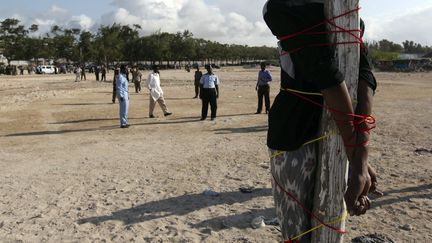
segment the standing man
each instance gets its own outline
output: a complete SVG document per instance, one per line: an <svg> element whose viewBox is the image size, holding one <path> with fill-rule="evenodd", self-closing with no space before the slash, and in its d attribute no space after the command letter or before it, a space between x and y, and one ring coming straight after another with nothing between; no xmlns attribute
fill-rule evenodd
<svg viewBox="0 0 432 243"><path fill-rule="evenodd" d="M102 65L101 70L101 81L106 81L106 73L107 71L104 65Z"/></svg>
<svg viewBox="0 0 432 243"><path fill-rule="evenodd" d="M99 81L100 75L100 70L99 66L94 66L94 70L96 79L96 81Z"/></svg>
<svg viewBox="0 0 432 243"><path fill-rule="evenodd" d="M202 101L202 107L201 120L205 120L207 116L208 110L208 106L210 103L211 113L211 120L215 120L217 113L217 100L219 96L219 87L220 81L218 77L213 73L211 65L207 64L205 67L207 71L207 73L203 75L200 81L200 97Z"/></svg>
<svg viewBox="0 0 432 243"><path fill-rule="evenodd" d="M134 84L136 93L140 93L141 91L141 87L142 75L138 68L136 66L133 70L132 68L132 77Z"/></svg>
<svg viewBox="0 0 432 243"><path fill-rule="evenodd" d="M81 80L84 80L82 79L86 80L85 66L82 66L81 69Z"/></svg>
<svg viewBox="0 0 432 243"><path fill-rule="evenodd" d="M81 69L79 65L75 68L75 69L74 71L76 79L75 78L75 82L79 82L80 81Z"/></svg>
<svg viewBox="0 0 432 243"><path fill-rule="evenodd" d="M157 102L158 102L163 112L165 117L168 116L172 115L172 113L168 111L163 95L163 90L161 89L160 82L160 75L159 68L156 64L152 66L153 71L149 75L147 81L147 86L150 92L149 114L150 119L151 118L155 118L154 114L153 113L156 103Z"/></svg>
<svg viewBox="0 0 432 243"><path fill-rule="evenodd" d="M117 65L114 70L114 75L112 83L113 85L112 98L112 102L114 105L116 98L116 92L117 94L116 87L116 77L119 73L120 71Z"/></svg>
<svg viewBox="0 0 432 243"><path fill-rule="evenodd" d="M120 122L120 128L129 128L128 119L129 98L128 91L128 84L125 74L126 76L126 68L123 64L120 69L120 73L115 76L116 82L116 91L117 97L119 101L119 105L120 111L119 110Z"/></svg>
<svg viewBox="0 0 432 243"><path fill-rule="evenodd" d="M262 109L263 101L262 103L263 98L265 99L265 103L266 113L267 115L270 109L270 82L272 81L272 77L270 71L266 69L266 63L262 62L261 65L261 70L259 71L257 84L256 85L256 90L258 93L258 106L256 114L260 114L262 110Z"/></svg>
<svg viewBox="0 0 432 243"><path fill-rule="evenodd" d="M202 72L199 70L199 66L197 65L194 77L195 94L194 100L196 97L197 99L199 95L200 85L200 81L202 76Z"/></svg>

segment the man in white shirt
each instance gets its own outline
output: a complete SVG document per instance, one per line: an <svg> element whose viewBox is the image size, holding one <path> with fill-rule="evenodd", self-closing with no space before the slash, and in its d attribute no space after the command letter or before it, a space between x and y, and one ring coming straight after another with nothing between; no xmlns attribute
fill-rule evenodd
<svg viewBox="0 0 432 243"><path fill-rule="evenodd" d="M217 108L217 99L219 96L219 88L218 88L220 81L218 77L213 72L211 66L207 64L205 67L208 72L202 76L200 80L200 97L202 101L202 109L201 120L205 120L207 116L208 110L208 106L210 103L211 113L211 120L214 120L216 118Z"/></svg>
<svg viewBox="0 0 432 243"><path fill-rule="evenodd" d="M149 114L150 119L151 118L155 118L154 114L153 113L156 103L157 102L158 102L161 108L164 113L164 116L168 116L173 114L172 113L168 111L163 95L163 90L161 89L160 82L160 74L159 69L157 65L153 65L152 67L153 71L149 75L147 81L147 85L150 92Z"/></svg>

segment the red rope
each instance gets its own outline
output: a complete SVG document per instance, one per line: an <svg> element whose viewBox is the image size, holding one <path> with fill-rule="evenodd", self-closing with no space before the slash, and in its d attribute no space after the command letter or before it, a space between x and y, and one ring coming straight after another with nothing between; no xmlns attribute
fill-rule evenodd
<svg viewBox="0 0 432 243"><path fill-rule="evenodd" d="M345 33L350 35L355 38L355 41L349 41L330 43L324 43L312 44L297 48L287 51L289 53L293 53L301 50L308 47L312 47L333 46L338 45L355 44L359 44L362 50L364 49L364 45L362 40L360 36L355 34L356 32L361 33L361 29L346 29L336 25L333 21L337 19L357 12L362 8L358 7L345 13L332 18L331 19L327 19L301 31L283 36L278 37L279 41L283 41L297 37L303 35L319 35L337 33ZM312 30L324 24L328 24L336 28L337 30L317 32L313 32Z"/></svg>
<svg viewBox="0 0 432 243"><path fill-rule="evenodd" d="M326 223L317 216L312 212L305 206L291 193L285 189L280 185L278 181L274 175L272 175L275 183L278 187L294 201L308 214L309 214L311 218L316 220L317 221L321 224L340 234L344 234L348 232L342 229L339 229Z"/></svg>

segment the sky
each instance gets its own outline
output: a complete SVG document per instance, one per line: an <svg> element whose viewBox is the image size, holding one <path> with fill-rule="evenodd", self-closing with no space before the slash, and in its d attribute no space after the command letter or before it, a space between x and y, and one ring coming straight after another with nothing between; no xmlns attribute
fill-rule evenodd
<svg viewBox="0 0 432 243"><path fill-rule="evenodd" d="M115 23L132 25L137 24L142 26L141 35L147 35L159 30L173 33L178 31L189 30L197 37L230 44L244 44L252 46L260 45L275 46L276 40L267 27L262 18L262 8L267 0L72 0L0 0L0 20L7 18L14 18L19 19L23 25L39 24L39 35L50 30L51 26L56 25L66 28L79 28L94 31L101 25L111 25ZM366 30L365 39L369 41L385 39L400 43L406 40L412 40L423 45L432 45L432 0L360 0L361 10L361 15L366 24Z"/></svg>

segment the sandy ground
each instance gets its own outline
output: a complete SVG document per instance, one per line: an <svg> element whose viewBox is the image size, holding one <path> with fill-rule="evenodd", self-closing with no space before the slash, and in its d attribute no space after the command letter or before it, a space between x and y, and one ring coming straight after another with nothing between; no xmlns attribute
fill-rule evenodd
<svg viewBox="0 0 432 243"><path fill-rule="evenodd" d="M274 225L252 230L250 223L258 215L270 219L275 216L272 197L266 142L266 115L256 115L256 95L254 88L257 70L237 68L216 71L223 81L219 103L219 115L216 121L199 121L200 101L193 98L192 73L181 71L162 71L162 81L168 107L175 115L165 119L157 106L155 119L148 118L148 93L135 94L131 85L130 129L118 129L118 105L111 104L111 83L96 82L90 73L87 81L74 83L72 75L0 77L0 242L250 242L281 242L280 234ZM357 236L373 233L383 234L398 242L432 242L432 111L432 73L401 74L391 73L377 73L379 84L374 112L378 120L378 128L374 131L371 143L371 162L380 174L380 187L386 196L374 199L373 207L366 216L348 219L348 234L345 238L346 243ZM241 186L252 186L256 189L248 195L238 191ZM204 190L212 190L221 193L218 197L203 195ZM276 79L271 94L276 95L278 83ZM272 69L274 75L277 80L278 69Z"/></svg>

